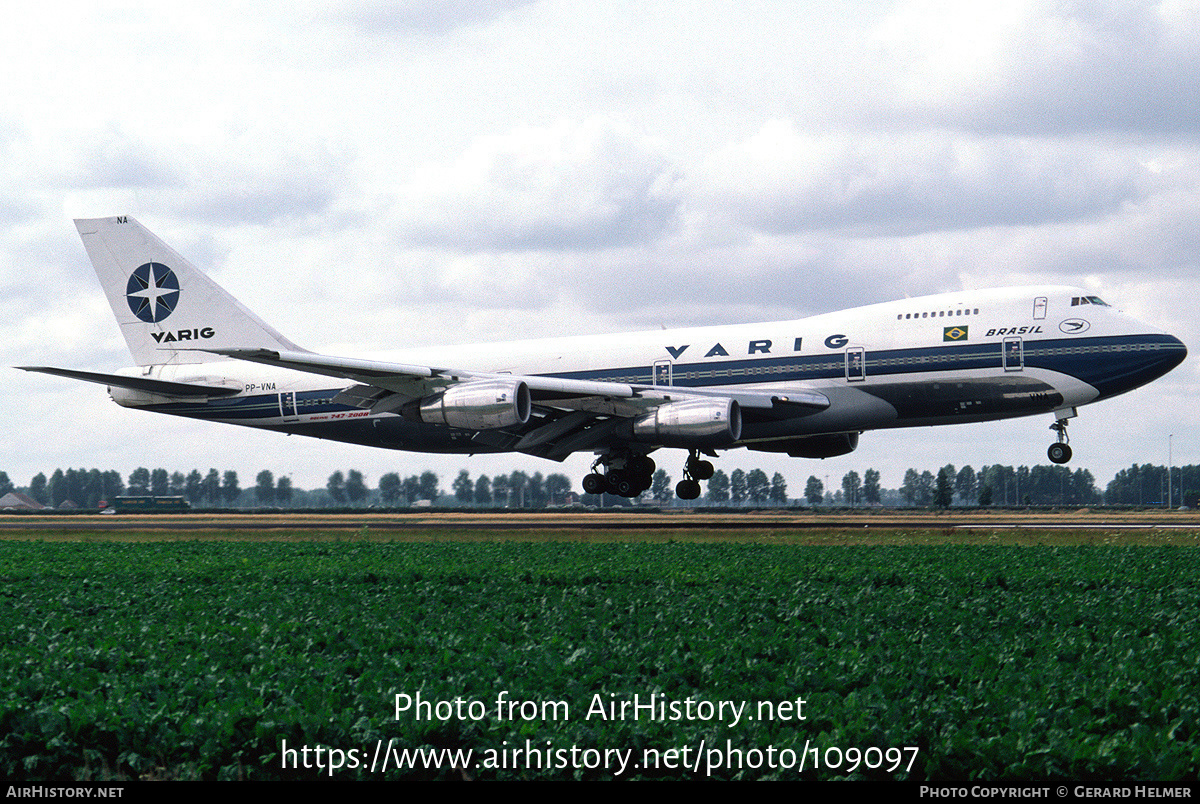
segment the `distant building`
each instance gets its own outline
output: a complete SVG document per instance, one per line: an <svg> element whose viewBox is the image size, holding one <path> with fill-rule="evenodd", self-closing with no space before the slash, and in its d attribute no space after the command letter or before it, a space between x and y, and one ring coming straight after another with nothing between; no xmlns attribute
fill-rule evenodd
<svg viewBox="0 0 1200 804"><path fill-rule="evenodd" d="M0 498L0 510L41 510L47 507L26 495L15 492L11 492Z"/></svg>

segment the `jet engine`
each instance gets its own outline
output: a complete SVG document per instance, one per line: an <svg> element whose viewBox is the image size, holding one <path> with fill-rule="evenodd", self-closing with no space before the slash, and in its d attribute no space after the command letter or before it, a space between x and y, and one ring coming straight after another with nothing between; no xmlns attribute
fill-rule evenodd
<svg viewBox="0 0 1200 804"><path fill-rule="evenodd" d="M775 441L746 444L749 449L770 452L785 452L791 457L817 459L839 456L850 453L857 448L860 433L856 432L819 435Z"/></svg>
<svg viewBox="0 0 1200 804"><path fill-rule="evenodd" d="M409 403L400 409L401 415L408 419L429 424L437 424L466 429L483 430L502 428L527 423L531 412L530 390L523 380L482 380L456 384L439 393Z"/></svg>
<svg viewBox="0 0 1200 804"><path fill-rule="evenodd" d="M688 400L661 405L654 412L635 419L631 424L633 438L638 441L679 448L700 448L728 446L740 439L742 422L739 404L734 399L717 398Z"/></svg>

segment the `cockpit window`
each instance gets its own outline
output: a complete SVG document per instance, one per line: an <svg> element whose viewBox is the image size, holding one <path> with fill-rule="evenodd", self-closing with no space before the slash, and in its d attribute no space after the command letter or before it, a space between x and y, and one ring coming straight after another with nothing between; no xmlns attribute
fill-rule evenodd
<svg viewBox="0 0 1200 804"><path fill-rule="evenodd" d="M1088 305L1110 306L1100 298L1096 296L1089 296L1087 297L1073 297L1071 306Z"/></svg>

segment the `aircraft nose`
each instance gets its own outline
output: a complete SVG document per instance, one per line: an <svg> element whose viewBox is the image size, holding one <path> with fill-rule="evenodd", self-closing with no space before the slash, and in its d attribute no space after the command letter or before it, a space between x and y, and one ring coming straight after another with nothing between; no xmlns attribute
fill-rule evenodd
<svg viewBox="0 0 1200 804"><path fill-rule="evenodd" d="M1183 341L1173 335L1168 335L1166 338L1165 348L1176 353L1176 359L1171 368L1180 365L1184 358L1188 357L1188 348L1183 345Z"/></svg>
<svg viewBox="0 0 1200 804"><path fill-rule="evenodd" d="M1165 374L1180 364L1187 357L1188 351L1184 343L1174 336L1166 335L1164 339L1163 348L1163 373Z"/></svg>
<svg viewBox="0 0 1200 804"><path fill-rule="evenodd" d="M1187 356L1187 348L1178 338L1161 332L1134 336L1114 353L1110 354L1098 363L1092 364L1093 371L1087 376L1079 377L1100 390L1100 398L1105 398L1126 392L1162 377L1181 363Z"/></svg>
<svg viewBox="0 0 1200 804"><path fill-rule="evenodd" d="M1151 350L1151 357L1147 369L1154 374L1152 379L1156 379L1168 373L1179 365L1186 359L1188 352L1187 348L1181 340L1171 335L1164 334L1155 339L1154 344L1147 344Z"/></svg>

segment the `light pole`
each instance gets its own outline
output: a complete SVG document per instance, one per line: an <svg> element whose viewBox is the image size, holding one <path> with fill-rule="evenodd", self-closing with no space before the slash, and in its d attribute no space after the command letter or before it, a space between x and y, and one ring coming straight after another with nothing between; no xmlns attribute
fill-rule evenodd
<svg viewBox="0 0 1200 804"><path fill-rule="evenodd" d="M1168 466L1167 489L1167 509L1171 510L1173 501L1172 474L1172 444L1173 434L1169 434L1168 439Z"/></svg>

